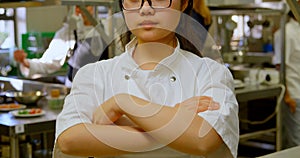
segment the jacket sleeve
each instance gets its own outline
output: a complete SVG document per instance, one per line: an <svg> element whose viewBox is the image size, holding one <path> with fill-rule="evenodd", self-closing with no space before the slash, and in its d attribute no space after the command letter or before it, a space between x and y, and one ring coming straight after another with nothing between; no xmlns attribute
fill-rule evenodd
<svg viewBox="0 0 300 158"><path fill-rule="evenodd" d="M30 63L30 68L27 68L21 65L20 69L23 76L31 78L35 74L48 74L53 73L59 70L64 63L65 62L68 51L71 48L73 48L75 42L73 39L73 37L69 36L69 32L68 25L64 24L62 28L56 32L55 36L52 40L48 48L44 53L42 57L38 59L28 59L29 65Z"/></svg>

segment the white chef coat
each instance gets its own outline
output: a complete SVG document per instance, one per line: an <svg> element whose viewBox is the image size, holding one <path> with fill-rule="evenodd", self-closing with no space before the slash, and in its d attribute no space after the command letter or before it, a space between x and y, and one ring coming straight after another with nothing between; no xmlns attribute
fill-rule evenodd
<svg viewBox="0 0 300 158"><path fill-rule="evenodd" d="M54 37L51 41L48 48L44 53L42 57L38 59L28 59L29 64L30 62L30 66L31 67L27 68L22 65L20 65L20 69L22 73L25 77L31 77L35 74L49 74L59 70L64 63L65 61L68 50L73 48L75 43L74 37L72 34L72 30L69 29L69 25L66 23L64 23L62 28L56 32Z"/></svg>
<svg viewBox="0 0 300 158"><path fill-rule="evenodd" d="M94 110L105 101L115 95L121 93L127 93L163 105L172 106L194 96L209 96L213 97L215 101L219 102L221 106L219 110L202 112L198 114L209 122L222 138L225 144L230 150L225 153L221 153L220 157L237 157L237 149L239 137L238 116L238 106L234 92L233 79L231 74L225 66L207 58L201 58L189 52L183 50L179 48L179 43L173 54L164 59L156 66L154 70L140 70L131 56L137 41L135 39L127 45L125 53L108 60L100 61L96 63L86 65L80 69L74 79L71 92L66 98L62 112L58 115L56 126L56 139L64 131L72 126L81 123L92 123L92 118ZM174 157L174 151L169 154L162 156L163 152L155 152L154 150L152 157ZM54 155L57 157L64 157L57 146L55 144ZM132 154L117 157L135 157ZM187 154L176 152L182 157Z"/></svg>
<svg viewBox="0 0 300 158"><path fill-rule="evenodd" d="M51 41L48 48L44 53L42 57L38 59L28 59L30 66L29 68L25 67L22 65L20 65L20 69L22 74L26 77L31 78L36 74L50 74L55 72L58 71L65 62L67 54L69 50L74 48L75 41L73 33L73 29L72 31L68 23L64 23L62 28L56 32L54 37ZM93 30L93 26L83 26L77 30L78 34L79 40L83 40L86 38L88 38L93 36L97 36L101 38L98 33L94 28ZM101 42L101 46L102 48L102 44Z"/></svg>
<svg viewBox="0 0 300 158"><path fill-rule="evenodd" d="M291 17L289 21L285 26L285 56L286 84L287 88L291 97L295 99L300 99L300 72L299 74L300 66L299 62L300 60L300 26L298 22L292 18ZM274 36L275 44L274 53L275 51L274 57L274 61L273 59L274 64L280 64L281 62L281 43L282 37L280 31L277 31Z"/></svg>

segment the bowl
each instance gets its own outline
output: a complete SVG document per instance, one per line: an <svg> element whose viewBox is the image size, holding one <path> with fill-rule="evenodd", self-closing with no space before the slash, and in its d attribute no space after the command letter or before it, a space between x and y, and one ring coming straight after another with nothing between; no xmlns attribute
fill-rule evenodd
<svg viewBox="0 0 300 158"><path fill-rule="evenodd" d="M28 91L26 92L11 92L6 94L7 98L8 97L14 98L14 100L21 104L32 104L36 103L43 97L47 95L47 93L46 92L38 91Z"/></svg>
<svg viewBox="0 0 300 158"><path fill-rule="evenodd" d="M46 96L46 98L48 105L50 108L51 109L55 110L57 109L61 109L63 108L65 96L61 96L57 97Z"/></svg>

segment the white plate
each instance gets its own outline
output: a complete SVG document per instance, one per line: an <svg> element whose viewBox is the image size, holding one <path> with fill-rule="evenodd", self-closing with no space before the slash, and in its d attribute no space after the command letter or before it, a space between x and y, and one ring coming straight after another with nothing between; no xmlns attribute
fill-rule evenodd
<svg viewBox="0 0 300 158"><path fill-rule="evenodd" d="M0 104L0 111L10 111L19 109L23 109L26 108L26 105L13 103L8 103L6 104ZM13 105L17 105L17 107L13 107Z"/></svg>
<svg viewBox="0 0 300 158"><path fill-rule="evenodd" d="M42 109L40 113L28 114L30 113L25 114L21 114L18 112L23 110L14 110L15 111L10 111L11 114L16 117L34 117L41 116L45 114L45 111L43 110ZM24 110L29 111L32 109L24 109Z"/></svg>

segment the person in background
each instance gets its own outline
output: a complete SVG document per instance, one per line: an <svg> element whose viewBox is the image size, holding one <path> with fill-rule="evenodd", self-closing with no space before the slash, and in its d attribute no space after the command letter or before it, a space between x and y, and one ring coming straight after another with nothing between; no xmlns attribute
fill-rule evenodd
<svg viewBox="0 0 300 158"><path fill-rule="evenodd" d="M205 0L194 0L193 3L193 8L190 13L191 17L192 17L198 22L208 31L211 25L212 21L212 19L209 8L208 7L206 4Z"/></svg>
<svg viewBox="0 0 300 158"><path fill-rule="evenodd" d="M73 14L67 18L61 29L56 32L54 37L50 43L48 49L44 52L42 57L38 59L27 59L27 53L24 52L24 50L16 50L14 53L14 60L20 63L20 70L23 76L30 78L34 78L35 74L40 74L45 75L53 73L61 69L66 60L68 60L69 70L65 83L68 86L70 86L73 77L79 68L88 63L97 61L101 58L102 59L107 59L107 53L102 53L105 48L100 35L94 29L91 23L88 19L82 12L79 6L76 6ZM95 8L92 6L87 6L86 8L88 12L93 16L95 12Z"/></svg>
<svg viewBox="0 0 300 158"><path fill-rule="evenodd" d="M56 121L56 136L53 156L58 157L78 156L85 157L107 156L126 157L162 157L166 158L175 157L190 157L194 155L212 157L237 157L237 147L239 138L238 117L238 106L234 91L232 75L225 66L209 58L201 58L197 53L188 51L180 46L182 38L178 38L175 29L185 23L179 23L182 13L192 8L193 0L118 0L122 9L126 25L134 37L126 46L125 52L111 59L88 64L80 69L74 79L70 94L66 97L63 108Z"/></svg>
<svg viewBox="0 0 300 158"><path fill-rule="evenodd" d="M285 81L286 91L282 108L283 118L283 145L284 148L287 148L300 145L300 75L299 71L300 67L299 60L300 62L300 39L298 35L300 35L300 26L291 10L288 13L289 19L285 26L285 39L283 39L281 35L280 30L276 31L274 35L274 57L273 62L278 70L280 70L281 62L281 40L285 40Z"/></svg>

